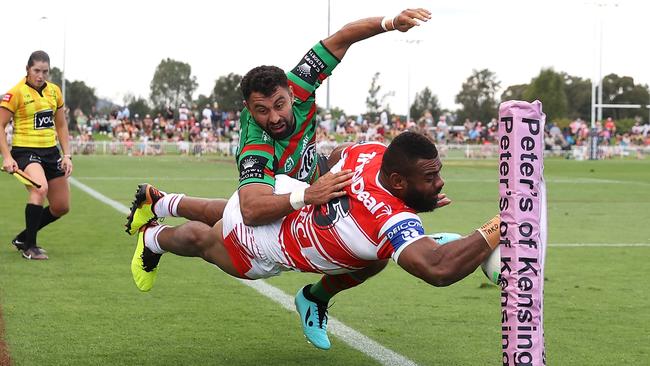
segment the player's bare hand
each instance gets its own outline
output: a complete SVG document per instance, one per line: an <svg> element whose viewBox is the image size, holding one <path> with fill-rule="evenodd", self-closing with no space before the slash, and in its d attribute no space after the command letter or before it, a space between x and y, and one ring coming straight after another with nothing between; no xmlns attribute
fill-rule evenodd
<svg viewBox="0 0 650 366"><path fill-rule="evenodd" d="M312 185L305 190L304 200L305 204L311 204L318 205L327 203L334 198L343 196L346 194L343 189L352 183L353 170L343 170L336 173L329 172L321 177Z"/></svg>
<svg viewBox="0 0 650 366"><path fill-rule="evenodd" d="M451 204L452 201L448 198L446 194L442 193L440 193L437 198L438 198L436 206L436 208L440 208L448 205Z"/></svg>
<svg viewBox="0 0 650 366"><path fill-rule="evenodd" d="M68 157L63 156L61 163L61 169L65 172L65 176L67 177L71 175L73 168L72 160Z"/></svg>
<svg viewBox="0 0 650 366"><path fill-rule="evenodd" d="M6 173L11 173L16 172L14 171L19 168L16 162L12 157L8 157L3 159L2 170L8 172Z"/></svg>
<svg viewBox="0 0 650 366"><path fill-rule="evenodd" d="M415 9L407 9L403 11L399 14L393 19L393 24L395 29L401 32L405 32L414 27L415 26L419 26L421 22L427 22L431 17L431 12L425 9L421 8Z"/></svg>

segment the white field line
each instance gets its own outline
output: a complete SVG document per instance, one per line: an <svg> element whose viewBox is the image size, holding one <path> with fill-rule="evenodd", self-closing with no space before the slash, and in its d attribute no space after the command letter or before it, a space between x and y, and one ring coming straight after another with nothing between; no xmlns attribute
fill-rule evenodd
<svg viewBox="0 0 650 366"><path fill-rule="evenodd" d="M558 178L545 179L545 183L562 184L600 184L635 185L650 186L650 182L600 179L592 178L578 178L574 179ZM77 176L76 178L81 180L110 181L121 181L126 180L149 181L153 177L127 176ZM156 180L179 181L238 181L238 177L156 177ZM476 179L454 178L445 178L445 182L478 183L498 183L497 179Z"/></svg>
<svg viewBox="0 0 650 366"><path fill-rule="evenodd" d="M403 365L416 366L417 364L405 357L385 347L339 321L333 317L329 317L328 326L330 332L349 346L365 354L383 365ZM279 304L284 308L291 312L295 311L293 301L293 297L286 294L279 289L272 286L262 280L251 281L243 280L239 280L241 283L254 289L263 295ZM112 207L121 213L128 215L129 211L128 207L103 195L92 188L78 181L78 180L70 176L69 180L72 185L87 193L94 198Z"/></svg>

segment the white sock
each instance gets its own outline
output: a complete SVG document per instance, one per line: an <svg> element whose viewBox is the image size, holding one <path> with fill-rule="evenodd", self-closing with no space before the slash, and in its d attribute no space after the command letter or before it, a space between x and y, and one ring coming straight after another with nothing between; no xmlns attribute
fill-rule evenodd
<svg viewBox="0 0 650 366"><path fill-rule="evenodd" d="M166 253L160 246L158 240L158 236L160 232L166 228L171 227L167 225L159 225L157 226L153 226L146 229L144 233L144 245L154 253L161 254Z"/></svg>
<svg viewBox="0 0 650 366"><path fill-rule="evenodd" d="M153 209L155 213L159 217L167 217L171 216L174 217L178 217L177 212L178 206L181 200L186 194L177 194L173 193L171 194L166 194L163 198L158 200Z"/></svg>

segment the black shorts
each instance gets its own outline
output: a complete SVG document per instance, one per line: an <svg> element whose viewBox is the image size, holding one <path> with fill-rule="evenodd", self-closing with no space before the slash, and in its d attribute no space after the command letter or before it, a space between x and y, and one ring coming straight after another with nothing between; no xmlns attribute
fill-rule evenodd
<svg viewBox="0 0 650 366"><path fill-rule="evenodd" d="M37 163L41 165L45 173L46 180L48 181L66 175L61 166L62 159L58 147L43 148L23 147L12 147L11 154L13 158L17 163L18 167L23 171L30 163Z"/></svg>

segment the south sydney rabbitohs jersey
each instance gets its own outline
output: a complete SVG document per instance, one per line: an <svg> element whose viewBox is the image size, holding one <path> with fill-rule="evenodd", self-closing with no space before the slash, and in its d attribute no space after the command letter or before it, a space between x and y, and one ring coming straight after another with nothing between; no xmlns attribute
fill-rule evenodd
<svg viewBox="0 0 650 366"><path fill-rule="evenodd" d="M386 147L379 143L365 143L351 146L345 149L339 162L332 169L333 173L347 168L354 171L353 183L345 189L348 195L332 200L326 205L316 206L310 205L292 213L283 220L278 238L280 245L274 245L273 259L288 267L308 272L319 272L333 274L347 272L365 267L373 261L392 258L397 262L398 256L405 247L424 236L424 229L421 221L414 211L382 187L379 181L379 175L382 157Z"/></svg>
<svg viewBox="0 0 650 366"><path fill-rule="evenodd" d="M284 174L301 181L311 183L317 178L315 147L316 116L315 91L338 64L339 60L320 42L306 53L296 67L287 73L288 83L292 87L295 97L292 110L295 122L295 130L290 136L282 140L273 140L255 121L247 108L243 109L240 117L241 125L241 135L237 158L240 176L239 187L251 183L263 183L275 186L275 174Z"/></svg>

